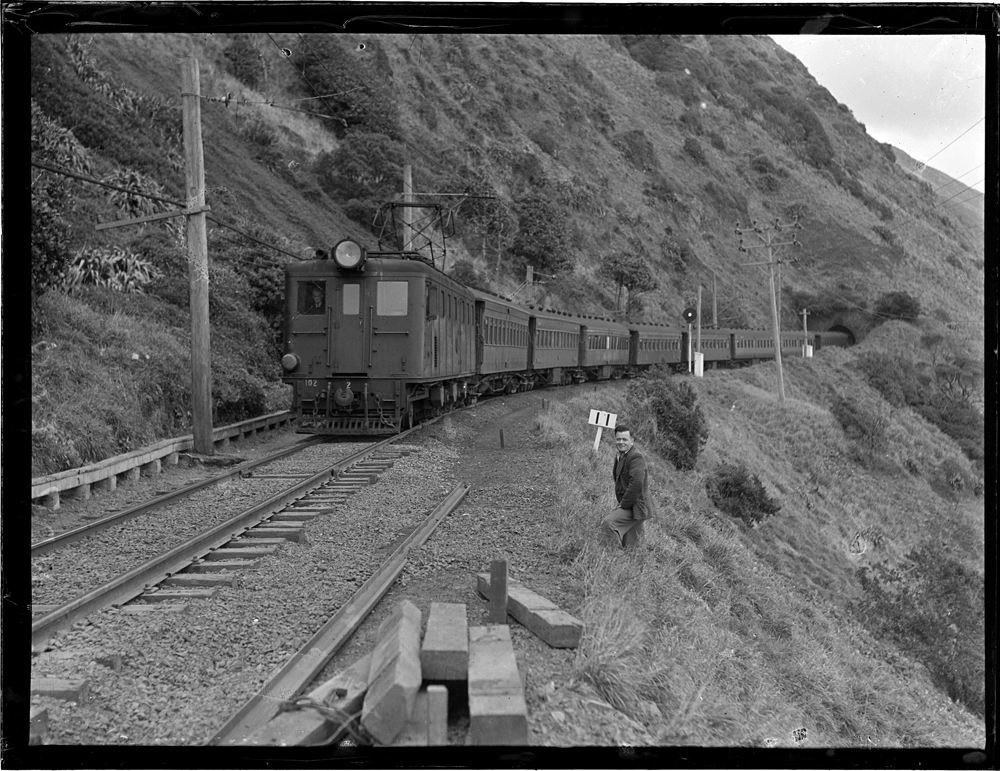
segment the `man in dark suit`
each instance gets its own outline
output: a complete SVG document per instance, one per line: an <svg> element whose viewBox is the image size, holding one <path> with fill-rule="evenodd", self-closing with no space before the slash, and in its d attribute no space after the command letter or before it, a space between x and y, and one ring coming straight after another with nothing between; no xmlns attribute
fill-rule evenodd
<svg viewBox="0 0 1000 771"><path fill-rule="evenodd" d="M613 467L613 475L615 482L615 491L618 507L602 520L616 533L623 548L636 545L643 532L643 522L654 516L652 497L648 487L648 473L645 457L635 448L631 428L624 424L619 424L614 428L615 442L618 450Z"/></svg>

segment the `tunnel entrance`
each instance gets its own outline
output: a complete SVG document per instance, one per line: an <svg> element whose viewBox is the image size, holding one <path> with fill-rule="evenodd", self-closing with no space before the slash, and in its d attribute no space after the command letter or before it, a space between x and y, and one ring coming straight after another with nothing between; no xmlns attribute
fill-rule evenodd
<svg viewBox="0 0 1000 771"><path fill-rule="evenodd" d="M849 329L843 325L835 324L828 329L827 331L843 333L848 335L849 344L853 346L856 342L854 333Z"/></svg>

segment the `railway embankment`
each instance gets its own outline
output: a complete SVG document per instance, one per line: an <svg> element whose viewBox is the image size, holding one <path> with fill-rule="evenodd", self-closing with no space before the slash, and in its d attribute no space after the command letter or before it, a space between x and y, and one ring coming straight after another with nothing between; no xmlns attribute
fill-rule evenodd
<svg viewBox="0 0 1000 771"><path fill-rule="evenodd" d="M85 703L47 699L50 742L183 745L202 742L337 603L337 593L364 579L354 556L391 551L425 502L462 480L472 485L466 499L408 559L401 576L317 679L330 678L371 651L379 624L404 599L418 605L427 619L430 602L465 603L471 626L485 621L489 605L477 591L477 577L496 559L507 559L511 577L583 620L584 632L578 649L553 649L517 622L510 625L512 643L525 667L530 744L537 746L724 746L810 748L982 747L986 737L975 705L976 655L984 645L975 585L982 578L982 498L938 485L930 472L947 461L962 463L959 448L922 419L901 411L889 415L887 450L866 460L860 440L846 433L830 409L835 390L847 388L858 402L875 397L859 379L843 380L852 352L838 352L786 366L788 399L782 408L774 395L772 366L709 372L703 380L688 379L709 432L693 469L681 471L662 459L651 416L622 383L545 391L491 400L421 430L420 450L355 497L343 516L310 523L309 545L289 543L272 571L270 558L220 593L224 601L192 609L183 623L100 617L66 635L73 646L121 653L121 669L52 656L44 662L50 677L90 677ZM639 442L652 460L652 481L660 513L636 552L623 552L603 539L599 519L612 505L610 436L595 454L587 417L591 408L611 411L641 427ZM708 496L706 484L719 464L740 462L756 475L781 509L753 528L720 510ZM918 625L934 625L933 646L907 635ZM929 590L944 583L950 617ZM449 744L464 741L461 717L450 727ZM911 598L890 602L892 589L910 591ZM187 654L193 665L176 665Z"/></svg>

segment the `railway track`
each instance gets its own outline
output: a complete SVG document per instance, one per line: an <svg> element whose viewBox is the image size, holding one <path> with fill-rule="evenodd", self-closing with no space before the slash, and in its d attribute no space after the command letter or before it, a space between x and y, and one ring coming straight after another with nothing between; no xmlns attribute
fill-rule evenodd
<svg viewBox="0 0 1000 771"><path fill-rule="evenodd" d="M129 520L164 508L197 492L249 473L256 469L302 451L307 448L325 442L325 437L311 436L291 447L285 448L260 459L240 464L229 471L192 484L110 515L35 543L31 545L31 557L35 558L51 551L61 548L106 529Z"/></svg>
<svg viewBox="0 0 1000 771"><path fill-rule="evenodd" d="M315 439L295 446L233 471L42 542L32 546L33 574L46 553L116 529L116 540L108 542L108 552L120 551L122 540L139 542L139 552L154 550L155 555L95 585L93 570L114 573L113 565L122 565L110 555L98 565L79 565L86 576L78 582L62 574L55 592L65 594L67 587L91 584L91 588L65 601L39 602L37 598L52 600L52 592L33 585L32 649L39 650L56 634L96 611L111 605L121 605L148 593L150 587L185 571L208 571L202 562L220 562L210 555L229 546L228 555L243 555L242 561L267 553L277 535L286 536L291 528L276 529L268 520L289 506L299 518L314 515L343 500L343 494L356 485L348 480L366 474L362 466L356 474L343 476L346 470L359 464L386 446L406 436L407 432L364 448L308 474L294 473L254 474L253 469L268 468L277 461L321 443ZM216 511L217 524L204 530L206 517L196 515L200 509L233 497L229 490L209 502L195 503L195 520L185 526L196 533L164 551L160 545L164 537L161 521L151 525L138 517L149 514L149 520L162 519L165 509L206 489L235 480L258 488L252 496L257 502L233 516L218 516L223 510ZM172 517L167 526L173 534L185 533L178 517ZM180 592L163 590L155 601ZM62 553L72 562L71 548ZM238 544L229 544L242 536Z"/></svg>
<svg viewBox="0 0 1000 771"><path fill-rule="evenodd" d="M209 741L209 745L233 746L243 743L282 709L282 705L295 697L309 684L350 637L368 614L385 594L402 571L410 550L423 544L441 521L459 505L469 490L469 484L461 483L428 514L425 520L399 544L350 599L288 661Z"/></svg>

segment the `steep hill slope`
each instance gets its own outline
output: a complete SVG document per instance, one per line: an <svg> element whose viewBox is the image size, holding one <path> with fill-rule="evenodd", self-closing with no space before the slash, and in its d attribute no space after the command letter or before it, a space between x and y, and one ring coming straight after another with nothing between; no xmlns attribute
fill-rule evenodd
<svg viewBox="0 0 1000 771"><path fill-rule="evenodd" d="M806 307L811 328L847 327L859 338L887 317L878 300L892 291L917 299L919 316L965 349L981 349L984 269L981 234L956 200L944 202L931 185L901 170L892 147L878 144L793 56L764 36L308 35L283 33L159 35L127 34L44 36L31 41L33 115L51 136L32 140L36 158L68 164L76 157L95 176L183 199L178 56L193 55L200 62L207 198L215 216L282 250L278 252L212 225L213 311L225 381L215 385L228 406L220 417L238 417L269 404L266 383L277 378L274 330L280 314L281 264L350 235L376 246L368 228L380 203L400 196L402 164L412 164L415 191L455 212L456 235L449 240L444 269L494 290L562 309L591 313L624 313L630 319L675 323L703 286L706 324L716 311L719 325L766 326L770 317L766 270L745 265L765 256L740 254L734 225L800 218L802 248L787 254L781 277L782 326L797 328ZM119 251L146 261L154 276L142 301L81 286L71 298L49 292L37 312L33 341L54 342L77 302L130 316L135 303L179 329L186 328L185 258L178 230L167 224L94 233L92 224L170 207L41 174L44 184L70 189L74 204L45 199L66 225L41 252L57 260ZM605 269L622 254L645 261L654 279L620 294ZM185 426L187 405L179 392L154 430L117 431L120 447ZM39 427L57 428L65 419L56 408L38 411ZM78 351L83 361L106 355L106 345ZM543 281L522 288L527 264ZM182 344L165 368L184 368ZM79 456L89 458L112 439L110 434ZM56 386L36 406L62 393ZM490 196L462 200L460 192Z"/></svg>

